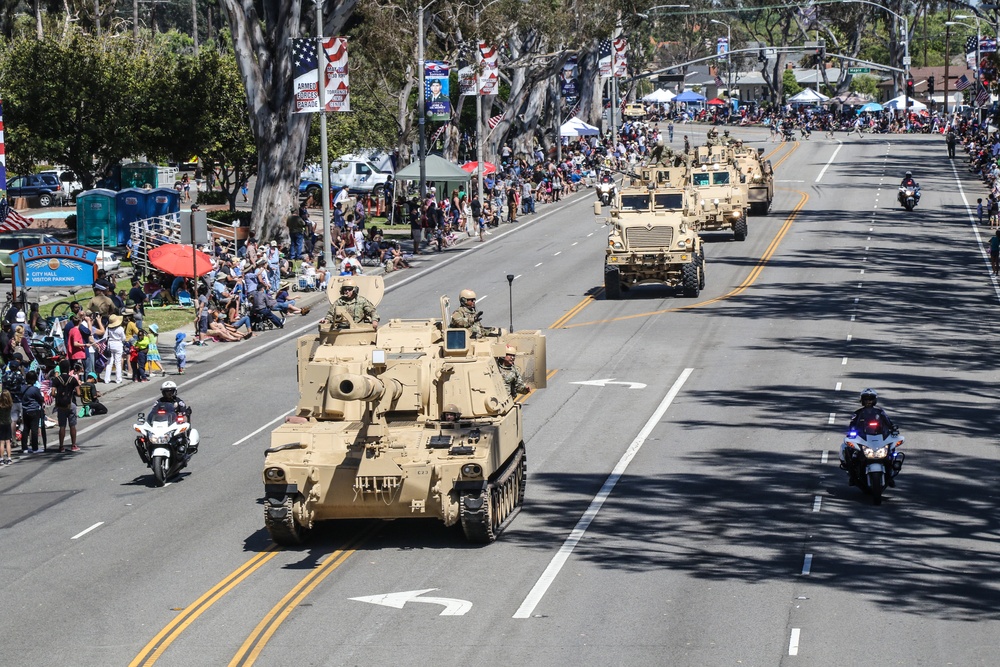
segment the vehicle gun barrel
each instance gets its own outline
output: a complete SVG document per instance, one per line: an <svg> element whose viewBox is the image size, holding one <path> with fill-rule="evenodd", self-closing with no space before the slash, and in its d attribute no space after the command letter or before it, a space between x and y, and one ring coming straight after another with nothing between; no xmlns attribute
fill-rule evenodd
<svg viewBox="0 0 1000 667"><path fill-rule="evenodd" d="M385 392L385 385L381 380L365 375L345 373L330 378L329 387L329 393L333 398L346 401L359 401L372 402L380 400Z"/></svg>

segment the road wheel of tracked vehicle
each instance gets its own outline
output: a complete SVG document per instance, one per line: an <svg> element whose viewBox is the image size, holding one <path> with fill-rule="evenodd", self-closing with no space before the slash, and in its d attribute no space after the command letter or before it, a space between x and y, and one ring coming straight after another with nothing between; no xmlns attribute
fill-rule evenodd
<svg viewBox="0 0 1000 667"><path fill-rule="evenodd" d="M264 511L264 518L265 526L273 542L281 546L297 546L302 544L305 539L306 530L295 521L293 512L294 498L287 495L280 504L274 504L269 497L265 500Z"/></svg>
<svg viewBox="0 0 1000 667"><path fill-rule="evenodd" d="M733 225L734 237L736 241L745 241L748 234L748 226L745 217L742 217L735 221Z"/></svg>
<svg viewBox="0 0 1000 667"><path fill-rule="evenodd" d="M883 473L879 472L871 472L868 477L869 481L869 490L873 498L873 503L879 506L882 502L882 495Z"/></svg>
<svg viewBox="0 0 1000 667"><path fill-rule="evenodd" d="M606 299L611 300L616 300L621 298L621 276L618 268L606 267L604 277Z"/></svg>
<svg viewBox="0 0 1000 667"><path fill-rule="evenodd" d="M166 479L166 458L162 456L153 456L151 462L151 466L155 480L155 484L158 488L164 486Z"/></svg>
<svg viewBox="0 0 1000 667"><path fill-rule="evenodd" d="M693 298L697 298L700 293L700 289L699 266L697 261L682 266L682 285L684 296Z"/></svg>
<svg viewBox="0 0 1000 667"><path fill-rule="evenodd" d="M519 511L523 502L526 467L523 445L515 453L495 478L487 484L486 488L479 494L463 494L460 498L460 519L463 531L468 541L485 544L492 543L513 519Z"/></svg>

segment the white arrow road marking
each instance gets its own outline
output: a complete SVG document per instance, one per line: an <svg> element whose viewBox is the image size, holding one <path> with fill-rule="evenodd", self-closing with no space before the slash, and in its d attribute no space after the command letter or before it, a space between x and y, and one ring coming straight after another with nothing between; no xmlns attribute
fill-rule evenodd
<svg viewBox="0 0 1000 667"><path fill-rule="evenodd" d="M438 615L447 616L458 616L465 615L474 605L469 601L459 599L438 597L418 597L425 593L437 590L433 588L427 589L351 598L351 600L370 603L402 609L407 602L419 602L443 605L445 609Z"/></svg>
<svg viewBox="0 0 1000 667"><path fill-rule="evenodd" d="M635 382L621 381L617 381L613 378L606 378L608 379L603 379L587 381L571 382L570 384L574 384L603 387L609 385L622 385L627 386L631 389L641 389L646 388L646 384Z"/></svg>

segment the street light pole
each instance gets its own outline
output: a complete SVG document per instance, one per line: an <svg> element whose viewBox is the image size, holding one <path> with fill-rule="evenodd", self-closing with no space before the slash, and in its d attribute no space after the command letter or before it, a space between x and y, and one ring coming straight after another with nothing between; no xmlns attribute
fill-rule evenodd
<svg viewBox="0 0 1000 667"><path fill-rule="evenodd" d="M732 103L732 71L731 50L732 46L731 39L731 24L726 22L721 21L714 19L710 19L710 23L723 25L727 27L727 44L726 48L727 62L727 96L730 98L730 107Z"/></svg>
<svg viewBox="0 0 1000 667"><path fill-rule="evenodd" d="M326 88L324 78L326 67L326 59L323 50L323 29L322 0L315 0L316 18L316 44L319 100L320 108L321 169L322 173L322 205L324 252L324 259L328 272L334 267L332 248L332 234L330 224L330 183L326 105Z"/></svg>
<svg viewBox="0 0 1000 667"><path fill-rule="evenodd" d="M905 16L895 12L880 4L871 0L842 0L842 2L847 3L867 4L878 8L894 16L903 22L903 35L904 57L903 65L904 69L904 124L908 117L909 98L905 83L909 78L910 63L909 50L909 39L908 20Z"/></svg>
<svg viewBox="0 0 1000 667"><path fill-rule="evenodd" d="M980 27L980 21L978 16L956 15L955 19L965 19L972 18L975 20L976 40L976 62L975 67L976 85L974 89L976 97L974 99L977 110L976 115L977 119L981 119L980 106L978 103L978 88L982 85L981 78L979 71L981 60L980 46L982 37ZM972 26L961 21L950 21L945 23L946 26L955 25L962 25L971 28Z"/></svg>
<svg viewBox="0 0 1000 667"><path fill-rule="evenodd" d="M419 151L418 155L419 165L419 186L421 201L421 206L426 196L427 191L426 182L426 166L425 109L425 82L424 37L424 11L432 2L418 8L418 72L419 88L417 100L418 108L418 129Z"/></svg>

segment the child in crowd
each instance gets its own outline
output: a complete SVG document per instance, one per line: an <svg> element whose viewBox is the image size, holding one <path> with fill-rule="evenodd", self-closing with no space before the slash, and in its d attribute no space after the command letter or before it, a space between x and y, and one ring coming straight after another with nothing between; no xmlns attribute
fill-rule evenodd
<svg viewBox="0 0 1000 667"><path fill-rule="evenodd" d="M143 382L148 381L145 370L146 366L149 343L145 329L139 329L137 341L132 347L133 352L130 358L133 370L132 382Z"/></svg>
<svg viewBox="0 0 1000 667"><path fill-rule="evenodd" d="M186 346L187 344L185 340L186 335L183 331L176 334L174 351L178 374L183 374L186 367Z"/></svg>

